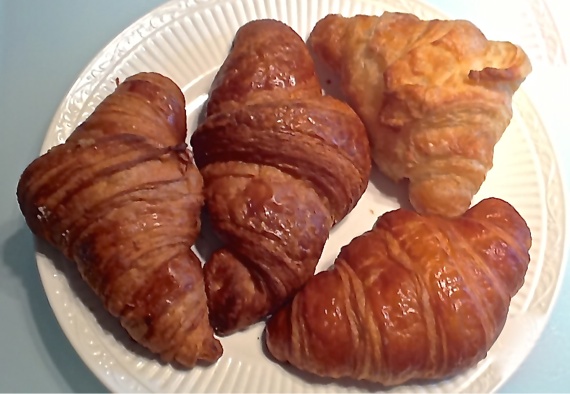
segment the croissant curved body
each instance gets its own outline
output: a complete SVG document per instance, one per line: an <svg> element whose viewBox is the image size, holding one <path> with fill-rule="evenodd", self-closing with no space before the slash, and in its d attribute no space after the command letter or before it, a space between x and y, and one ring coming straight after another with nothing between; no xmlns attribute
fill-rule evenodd
<svg viewBox="0 0 570 394"><path fill-rule="evenodd" d="M314 51L340 78L340 85L348 101L366 125L372 147L373 159L383 173L395 181L409 179L409 198L415 209L422 213L457 216L466 211L493 164L494 147L509 124L512 116L512 96L532 69L529 60L522 49L508 42L489 41L471 22L441 20L423 21L410 14L384 12L381 16L358 16L347 18L337 15L329 15L317 23L307 42Z"/></svg>
<svg viewBox="0 0 570 394"><path fill-rule="evenodd" d="M227 246L216 251L204 268L211 322L218 333L227 334L246 327L259 320L282 303L313 274L331 227L353 208L367 186L371 163L367 136L361 121L348 105L322 94L312 60L302 39L289 26L273 20L257 20L242 26L236 34L231 51L213 82L205 120L192 135L191 141L197 164L204 178L206 203L214 227Z"/></svg>
<svg viewBox="0 0 570 394"><path fill-rule="evenodd" d="M531 234L525 222L512 206L500 199L487 199L476 205L459 218L448 219L437 216L423 216L411 211L401 209L387 213L379 218L372 230L356 238L342 249L332 269L318 273L297 293L292 302L269 319L266 330L266 344L275 358L318 375L335 378L346 377L377 382L387 386L400 384L412 379L417 380L444 378L469 368L484 358L504 326L511 299L523 284L528 265Z"/></svg>
<svg viewBox="0 0 570 394"><path fill-rule="evenodd" d="M22 174L17 191L20 208L33 233L47 241L76 263L82 276L103 302L108 311L119 318L122 325L135 340L168 361L174 360L187 367L193 366L198 360L214 361L220 357L222 350L208 321L206 296L200 262L190 249L200 230L200 211L203 204L203 181L184 142L186 134L186 117L182 92L172 81L158 74L142 73L128 78L116 88L72 134L65 143L54 147L31 163Z"/></svg>

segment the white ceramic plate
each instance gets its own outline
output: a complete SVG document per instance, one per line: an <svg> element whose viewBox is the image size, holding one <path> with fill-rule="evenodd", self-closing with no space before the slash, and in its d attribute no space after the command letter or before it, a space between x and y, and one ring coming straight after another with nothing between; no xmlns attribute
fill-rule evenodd
<svg viewBox="0 0 570 394"><path fill-rule="evenodd" d="M312 1L298 0L189 0L169 2L136 22L117 37L88 65L60 106L48 131L42 150L63 142L74 128L91 113L97 104L113 90L115 78L123 79L139 71L156 71L169 76L180 85L186 96L189 126L192 131L214 75L224 59L236 30L249 20L261 18L278 18L294 28L302 37L306 37L318 19L329 13L352 15L357 13L380 14L385 10L411 12L425 19L443 17L439 12L415 0L316 0ZM115 320L105 312L98 300L80 278L73 264L66 261L52 249L39 242L37 252L38 266L47 295L58 320L69 339L86 364L110 390L122 392L333 392L376 391L378 387L360 383L340 383L313 378L274 363L264 353L260 338L263 328L261 323L246 331L223 339L224 355L215 365L186 371L162 364L130 339ZM501 197L514 205L528 222L533 234L532 260L524 286L513 300L505 329L485 360L465 373L445 381L423 386L401 386L391 390L397 392L487 392L495 390L511 375L531 349L544 327L557 293L563 267L563 241L566 231L564 200L559 172L549 140L538 115L527 97L520 90L515 97L513 121L496 148L495 164L474 202L489 196ZM369 229L381 213L398 207L398 189L375 174L365 194L353 212L333 230L318 268L322 269L331 264L340 248L356 236Z"/></svg>

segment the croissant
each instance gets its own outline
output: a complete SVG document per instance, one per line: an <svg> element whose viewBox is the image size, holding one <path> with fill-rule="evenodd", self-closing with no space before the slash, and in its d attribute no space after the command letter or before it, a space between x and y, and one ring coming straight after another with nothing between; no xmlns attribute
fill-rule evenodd
<svg viewBox="0 0 570 394"><path fill-rule="evenodd" d="M201 263L190 249L200 230L200 211L203 205L203 181L184 142L186 137L186 121L184 95L169 78L153 73L141 73L128 78L116 88L72 134L65 143L54 147L31 163L22 174L17 189L18 202L27 223L34 234L46 240L76 264L83 278L99 297L108 311L119 319L132 338L168 362L175 361L189 368L199 360L213 362L221 356L222 349L209 324Z"/></svg>
<svg viewBox="0 0 570 394"><path fill-rule="evenodd" d="M444 378L469 368L483 359L503 328L511 299L522 286L529 262L531 234L524 220L512 206L500 199L486 199L467 211L463 216L451 219L438 216L423 216L413 211L401 209L386 213L378 219L372 230L354 239L342 249L331 270L321 272L308 281L287 306L277 312L269 321L266 328L266 343L271 354L278 360L323 377L345 377L376 382L386 386L396 385L411 380L426 380Z"/></svg>
<svg viewBox="0 0 570 394"><path fill-rule="evenodd" d="M368 142L363 124L350 107L342 102L322 94L312 59L304 42L289 26L274 20L258 20L247 23L237 31L230 53L213 81L204 120L190 138L196 162L204 178L206 206L214 229L225 243L224 247L214 252L204 268L206 288L211 323L218 334L229 334L257 322L280 305L312 276L332 226L343 218L355 205L367 186L371 164Z"/></svg>
<svg viewBox="0 0 570 394"><path fill-rule="evenodd" d="M410 14L385 12L382 16L358 16L347 18L337 15L328 15L317 23L307 42L319 59L324 61L339 78L340 86L347 100L364 122L371 142L373 160L383 173L394 181L409 180L409 199L414 208L421 213L429 213L452 217L460 215L467 210L493 164L494 147L512 119L512 96L531 70L529 59L521 48L510 43L490 41L471 22L441 20L423 21Z"/></svg>

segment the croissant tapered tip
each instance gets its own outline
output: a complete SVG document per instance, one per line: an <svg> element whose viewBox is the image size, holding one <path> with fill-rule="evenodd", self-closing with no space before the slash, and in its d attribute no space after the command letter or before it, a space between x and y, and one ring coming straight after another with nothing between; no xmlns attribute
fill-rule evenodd
<svg viewBox="0 0 570 394"><path fill-rule="evenodd" d="M344 34L348 19L336 14L330 14L316 23L307 41L308 46L329 65L333 67L333 69L337 69L342 59L342 47L341 42Z"/></svg>
<svg viewBox="0 0 570 394"><path fill-rule="evenodd" d="M201 353L199 354L199 358L205 361L210 362L214 362L219 359L222 355L223 351L222 346L219 340L213 337L205 339L202 349Z"/></svg>

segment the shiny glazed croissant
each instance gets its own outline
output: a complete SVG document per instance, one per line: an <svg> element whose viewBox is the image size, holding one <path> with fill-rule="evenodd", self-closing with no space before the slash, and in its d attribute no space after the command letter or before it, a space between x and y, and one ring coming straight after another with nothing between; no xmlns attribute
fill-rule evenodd
<svg viewBox="0 0 570 394"><path fill-rule="evenodd" d="M337 378L346 377L377 382L387 386L400 384L412 379L418 380L443 378L467 369L483 359L503 328L511 299L522 285L528 265L531 234L523 218L508 203L498 199L487 199L474 206L461 217L450 219L437 216L423 216L412 211L401 209L387 213L380 217L372 230L356 238L342 249L332 269L318 274L309 280L288 305L270 319L266 329L266 342L271 353L276 359L321 376Z"/></svg>
<svg viewBox="0 0 570 394"><path fill-rule="evenodd" d="M410 14L387 12L380 16L358 16L347 18L337 15L329 15L317 23L308 40L309 46L340 78L340 85L347 99L366 125L372 147L372 155L375 162L384 173L395 181L409 179L409 198L415 209L422 213L432 213L447 216L457 216L466 211L492 165L494 147L509 124L512 116L511 100L514 93L532 69L529 60L522 49L508 42L489 41L471 22L441 20L423 21Z"/></svg>
<svg viewBox="0 0 570 394"><path fill-rule="evenodd" d="M345 216L355 205L367 186L371 163L368 142L363 124L349 106L330 97L323 96L308 49L300 37L285 24L272 20L257 20L242 26L237 33L231 50L213 82L205 120L192 135L191 142L197 164L204 178L206 203L214 227L227 246L216 251L204 267L211 322L218 333L228 334L256 322L279 306L313 274L331 227Z"/></svg>
<svg viewBox="0 0 570 394"><path fill-rule="evenodd" d="M175 361L189 368L199 360L213 362L221 356L222 349L209 324L201 263L190 249L200 230L200 211L203 204L203 181L185 144L186 130L185 102L181 91L170 79L155 73L141 73L128 78L116 88L72 134L64 144L56 146L30 164L24 171L18 184L17 195L21 210L32 232L50 243L76 263L82 276L103 302L107 310L118 318L131 337L167 361Z"/></svg>

